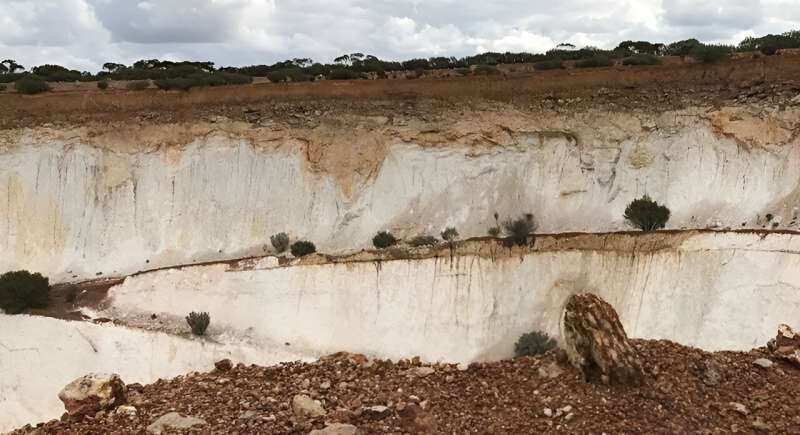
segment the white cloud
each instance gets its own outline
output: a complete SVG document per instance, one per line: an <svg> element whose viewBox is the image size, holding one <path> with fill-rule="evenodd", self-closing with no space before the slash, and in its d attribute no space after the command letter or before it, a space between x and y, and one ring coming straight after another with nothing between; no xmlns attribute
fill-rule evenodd
<svg viewBox="0 0 800 435"><path fill-rule="evenodd" d="M0 22L0 58L10 57L27 66L54 62L74 68L96 70L105 61L129 63L142 58L163 58L209 60L228 65L269 63L294 57L308 57L327 62L340 54L359 51L390 59L445 55L462 56L484 51L544 51L561 42L613 48L620 40L633 39L667 42L691 37L714 42L738 42L743 36L777 33L800 27L800 2L791 0L337 0L47 0L3 0Z"/></svg>

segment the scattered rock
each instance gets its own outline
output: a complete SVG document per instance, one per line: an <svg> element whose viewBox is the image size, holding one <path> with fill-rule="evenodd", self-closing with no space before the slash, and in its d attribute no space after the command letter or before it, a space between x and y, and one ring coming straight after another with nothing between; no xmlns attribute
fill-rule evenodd
<svg viewBox="0 0 800 435"><path fill-rule="evenodd" d="M772 361L766 358L760 358L753 361L754 365L767 369L772 367L774 364Z"/></svg>
<svg viewBox="0 0 800 435"><path fill-rule="evenodd" d="M704 361L705 368L704 373L704 377L703 379L704 383L710 386L715 386L723 380L723 374L722 376L723 369L722 365L714 359L710 358Z"/></svg>
<svg viewBox="0 0 800 435"><path fill-rule="evenodd" d="M749 411L746 406L740 403L734 402L730 402L729 404L733 410L743 415L748 415Z"/></svg>
<svg viewBox="0 0 800 435"><path fill-rule="evenodd" d="M800 334L794 331L787 325L783 324L779 326L776 338L769 341L768 344L768 348L775 357L788 361L800 367Z"/></svg>
<svg viewBox="0 0 800 435"><path fill-rule="evenodd" d="M553 416L553 412L552 409L548 408L544 408L543 413L545 416L549 418Z"/></svg>
<svg viewBox="0 0 800 435"><path fill-rule="evenodd" d="M754 429L767 432L771 432L772 430L772 426L768 424L761 419L761 417L757 417L754 421L751 422L751 425Z"/></svg>
<svg viewBox="0 0 800 435"><path fill-rule="evenodd" d="M226 372L232 370L233 366L232 360L228 359L224 359L214 363L216 370L217 370L221 372Z"/></svg>
<svg viewBox="0 0 800 435"><path fill-rule="evenodd" d="M317 418L326 415L326 412L320 402L312 399L306 395L295 395L292 400L291 406L295 415L300 418Z"/></svg>
<svg viewBox="0 0 800 435"><path fill-rule="evenodd" d="M92 373L76 379L63 388L57 397L63 402L69 416L94 416L98 411L112 409L126 402L125 385L117 374L104 374Z"/></svg>
<svg viewBox="0 0 800 435"><path fill-rule="evenodd" d="M435 418L432 414L424 410L419 405L411 404L399 412L400 418L400 425L403 430L415 434L429 434L436 433L437 425Z"/></svg>
<svg viewBox="0 0 800 435"><path fill-rule="evenodd" d="M137 410L134 406L126 405L122 405L118 407L117 407L114 412L115 415L119 415L136 416L137 414Z"/></svg>
<svg viewBox="0 0 800 435"><path fill-rule="evenodd" d="M330 424L323 429L313 430L307 435L356 435L360 433L357 427L349 424L335 423Z"/></svg>
<svg viewBox="0 0 800 435"><path fill-rule="evenodd" d="M153 434L159 435L164 432L168 432L176 430L183 430L191 428L195 426L206 425L206 421L202 419L190 416L184 416L176 412L171 412L160 417L147 427L147 432Z"/></svg>
<svg viewBox="0 0 800 435"><path fill-rule="evenodd" d="M641 384L645 378L641 360L629 341L616 312L611 305L593 294L585 293L571 296L567 302L564 315L564 334L566 349L570 362L581 371L587 380L607 384Z"/></svg>
<svg viewBox="0 0 800 435"><path fill-rule="evenodd" d="M541 377L549 379L553 379L559 377L563 373L563 369L562 369L554 362L547 365L538 368L538 373Z"/></svg>
<svg viewBox="0 0 800 435"><path fill-rule="evenodd" d="M389 413L390 409L386 406L376 405L378 406L373 406L365 408L362 410L366 413L369 413L373 415L381 416L385 415Z"/></svg>
<svg viewBox="0 0 800 435"><path fill-rule="evenodd" d="M421 377L425 377L434 373L435 369L431 367L416 367L414 368L409 370L410 373L417 376Z"/></svg>

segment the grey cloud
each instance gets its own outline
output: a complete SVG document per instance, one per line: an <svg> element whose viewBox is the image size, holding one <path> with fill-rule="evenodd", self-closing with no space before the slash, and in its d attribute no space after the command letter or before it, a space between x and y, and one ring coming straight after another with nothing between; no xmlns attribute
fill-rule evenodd
<svg viewBox="0 0 800 435"><path fill-rule="evenodd" d="M778 32L800 27L800 4L793 0L494 0L182 0L3 0L4 16L0 16L0 57L12 57L27 65L49 62L84 69L97 69L106 60L127 63L143 58L194 59L211 60L222 66L269 63L294 57L309 57L326 62L343 53L359 51L391 59L443 55L463 56L483 50L544 50L561 41L610 47L627 38L666 42L693 37L705 40L730 42L744 34Z"/></svg>

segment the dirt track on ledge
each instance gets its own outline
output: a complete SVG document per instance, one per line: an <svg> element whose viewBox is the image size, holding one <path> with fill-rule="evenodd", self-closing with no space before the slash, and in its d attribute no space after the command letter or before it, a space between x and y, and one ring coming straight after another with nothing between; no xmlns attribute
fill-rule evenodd
<svg viewBox="0 0 800 435"><path fill-rule="evenodd" d="M800 420L795 408L800 398L800 370L780 361L766 369L752 363L767 356L763 351L709 353L668 342L635 340L635 345L642 355L649 381L640 388L600 386L586 383L576 370L561 364L562 373L550 379L539 374L539 369L558 364L556 354L472 365L465 371L447 364L421 370L411 362L366 361L362 358L339 356L308 364L290 363L267 368L239 365L231 371L194 374L145 386L131 385L128 400L137 410L136 416L102 415L80 421L52 421L37 428L27 427L14 434L65 434L142 433L156 418L173 411L203 419L208 423L194 428L193 433L236 433L305 434L332 421L355 425L365 434L396 434L420 431L445 434L484 433L488 434L589 433L796 433ZM322 403L328 416L304 420L294 416L290 402L295 394L305 394ZM411 408L421 412L427 424L413 426L407 416Z"/></svg>

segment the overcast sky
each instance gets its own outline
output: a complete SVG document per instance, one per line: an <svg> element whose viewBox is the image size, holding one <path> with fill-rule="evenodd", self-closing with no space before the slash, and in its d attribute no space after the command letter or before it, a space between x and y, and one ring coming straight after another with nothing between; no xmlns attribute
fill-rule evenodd
<svg viewBox="0 0 800 435"><path fill-rule="evenodd" d="M11 58L28 67L44 63L55 63L81 70L97 71L104 62L130 63L145 58L180 60L211 60L220 65L244 65L270 63L295 57L308 57L327 63L338 55L357 51L393 60L442 55L462 56L487 51L519 51L542 52L562 42L611 48L624 39L666 42L694 37L707 42L739 42L743 37L800 29L800 0L301 0L0 0L0 59Z"/></svg>

